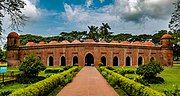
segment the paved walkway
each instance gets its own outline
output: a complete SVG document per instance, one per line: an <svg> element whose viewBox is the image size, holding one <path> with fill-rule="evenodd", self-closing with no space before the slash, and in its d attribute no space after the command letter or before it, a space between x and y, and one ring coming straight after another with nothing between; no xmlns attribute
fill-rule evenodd
<svg viewBox="0 0 180 96"><path fill-rule="evenodd" d="M98 71L95 67L84 67L73 79L73 81L65 86L58 94L57 96L118 96L118 95L115 91L108 83L104 78Z"/></svg>

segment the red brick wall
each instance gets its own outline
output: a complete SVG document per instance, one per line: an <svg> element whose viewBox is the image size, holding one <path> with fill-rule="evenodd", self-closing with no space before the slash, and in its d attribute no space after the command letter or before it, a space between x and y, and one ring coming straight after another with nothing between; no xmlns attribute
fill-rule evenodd
<svg viewBox="0 0 180 96"><path fill-rule="evenodd" d="M60 60L61 56L65 56L66 58L66 65L72 65L72 60L73 56L77 56L78 58L78 62L80 66L84 66L85 62L85 58L86 54L90 53L92 54L94 58L94 62L96 66L98 65L101 60L101 57L104 56L106 57L106 65L108 65L112 66L113 64L113 59L116 55L118 57L119 61L119 66L125 66L126 58L128 55L131 59L131 66L137 66L138 64L138 59L140 55L143 59L144 64L145 63L149 62L150 58L153 57L164 65L171 66L172 64L172 50L165 48L150 46L128 46L124 45L108 44L102 45L104 44L61 44L59 45L54 45L48 46L50 45L34 46L20 46L18 52L17 48L15 49L11 48L8 52L8 60L12 62L8 62L13 66L17 66L19 64L15 64L14 62L19 63L19 60L31 53L33 53L40 57L41 57L43 63L47 66L48 66L48 62L47 64L48 58L50 56L52 56L54 60L54 66L60 66Z"/></svg>

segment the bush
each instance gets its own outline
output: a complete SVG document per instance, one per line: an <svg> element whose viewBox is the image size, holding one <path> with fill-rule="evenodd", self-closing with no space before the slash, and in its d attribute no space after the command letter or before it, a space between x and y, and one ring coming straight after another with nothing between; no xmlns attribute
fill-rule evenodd
<svg viewBox="0 0 180 96"><path fill-rule="evenodd" d="M62 68L47 68L45 71L45 73L57 73L65 71L64 70L63 66Z"/></svg>
<svg viewBox="0 0 180 96"><path fill-rule="evenodd" d="M46 96L48 94L54 89L60 85L64 85L71 81L76 72L80 70L80 68L78 67L74 67L70 69L61 73L56 74L51 76L50 77L45 79L41 81L31 85L23 89L18 89L20 90L15 91L11 94L8 96Z"/></svg>
<svg viewBox="0 0 180 96"><path fill-rule="evenodd" d="M0 91L0 96L7 96L12 93L12 90L8 90L4 91Z"/></svg>
<svg viewBox="0 0 180 96"><path fill-rule="evenodd" d="M154 61L149 62L148 64L142 65L137 68L136 73L142 76L147 79L151 79L156 77L158 73L162 72L164 70L160 64Z"/></svg>
<svg viewBox="0 0 180 96"><path fill-rule="evenodd" d="M109 83L110 81L111 78L115 79L117 80L113 80L113 85L114 83L114 82L129 95L132 96L165 96L165 94L158 92L148 87L136 82L125 77L119 74L107 69L104 67L100 67L99 71L104 73L102 75L106 78ZM110 79L108 79L109 77Z"/></svg>
<svg viewBox="0 0 180 96"><path fill-rule="evenodd" d="M46 68L38 57L36 57L32 54L28 56L23 59L21 65L19 66L19 70L22 71L24 76L29 78L33 78L37 76L39 72L45 70Z"/></svg>
<svg viewBox="0 0 180 96"><path fill-rule="evenodd" d="M143 82L147 82L151 84L159 84L164 83L164 79L160 77L156 77L158 73L160 73L164 70L160 64L154 61L149 62L148 64L142 65L137 68L136 73L144 77L142 79L145 81Z"/></svg>
<svg viewBox="0 0 180 96"><path fill-rule="evenodd" d="M17 82L23 84L30 84L35 83L44 79L46 78L42 76L37 76L33 78L31 78L27 77L22 74L18 74L17 77Z"/></svg>
<svg viewBox="0 0 180 96"><path fill-rule="evenodd" d="M135 69L131 69L119 68L114 68L114 72L115 72L124 76L126 74L135 74Z"/></svg>

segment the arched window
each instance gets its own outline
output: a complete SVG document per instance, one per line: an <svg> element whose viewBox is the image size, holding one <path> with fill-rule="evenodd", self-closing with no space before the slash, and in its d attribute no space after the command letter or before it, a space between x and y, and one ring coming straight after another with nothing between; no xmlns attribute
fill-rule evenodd
<svg viewBox="0 0 180 96"><path fill-rule="evenodd" d="M49 58L49 66L53 66L53 57L51 55Z"/></svg>
<svg viewBox="0 0 180 96"><path fill-rule="evenodd" d="M16 43L16 39L14 39L14 45L16 45L17 41Z"/></svg>
<svg viewBox="0 0 180 96"><path fill-rule="evenodd" d="M73 66L76 65L78 65L78 58L79 57L75 56L73 58Z"/></svg>
<svg viewBox="0 0 180 96"><path fill-rule="evenodd" d="M116 55L113 59L113 66L118 66L118 57Z"/></svg>
<svg viewBox="0 0 180 96"><path fill-rule="evenodd" d="M143 63L143 58L140 56L138 59L138 66L142 65Z"/></svg>
<svg viewBox="0 0 180 96"><path fill-rule="evenodd" d="M62 56L61 59L61 66L66 66L66 60L64 56Z"/></svg>
<svg viewBox="0 0 180 96"><path fill-rule="evenodd" d="M131 59L128 55L128 57L126 57L126 66L131 66Z"/></svg>
<svg viewBox="0 0 180 96"><path fill-rule="evenodd" d="M101 63L104 65L102 66L106 66L106 60L105 56L102 56L101 59Z"/></svg>
<svg viewBox="0 0 180 96"><path fill-rule="evenodd" d="M155 60L153 56L152 58L151 56L150 61L154 61Z"/></svg>

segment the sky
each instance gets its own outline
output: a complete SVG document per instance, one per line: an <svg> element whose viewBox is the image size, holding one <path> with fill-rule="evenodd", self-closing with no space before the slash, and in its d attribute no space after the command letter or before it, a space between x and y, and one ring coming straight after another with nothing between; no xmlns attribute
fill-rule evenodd
<svg viewBox="0 0 180 96"><path fill-rule="evenodd" d="M162 29L168 30L168 24L170 20L171 15L173 11L173 7L172 3L176 0L23 0L26 4L25 8L21 10L25 15L29 17L29 19L25 26L21 28L21 32L17 32L20 34L32 34L46 36L50 36L57 35L62 32L81 31L88 31L88 26L101 26L102 23L107 23L111 26L111 30L109 30L115 34L121 33L142 34L153 34ZM8 25L8 20L7 18L3 21L5 22L4 26L6 30L5 35L13 30L6 29Z"/></svg>

